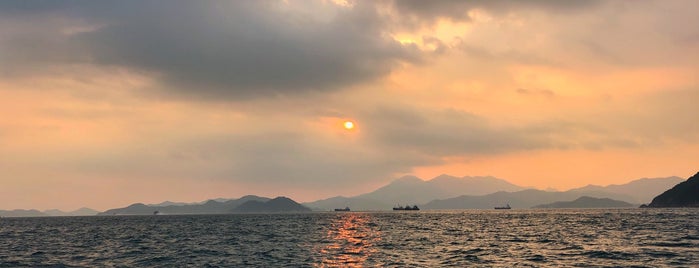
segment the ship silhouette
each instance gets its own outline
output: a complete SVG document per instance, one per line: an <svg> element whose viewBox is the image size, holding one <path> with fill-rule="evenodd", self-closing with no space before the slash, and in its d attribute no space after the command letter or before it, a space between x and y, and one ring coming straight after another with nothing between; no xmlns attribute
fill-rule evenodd
<svg viewBox="0 0 699 268"><path fill-rule="evenodd" d="M418 206L416 205L412 205L414 206L404 206L406 207L401 206L393 207L393 210L407 210L416 211L420 210Z"/></svg>

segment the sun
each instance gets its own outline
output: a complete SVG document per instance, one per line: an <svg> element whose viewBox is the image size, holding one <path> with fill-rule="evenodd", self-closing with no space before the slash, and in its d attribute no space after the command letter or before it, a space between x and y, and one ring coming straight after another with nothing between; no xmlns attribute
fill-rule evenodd
<svg viewBox="0 0 699 268"><path fill-rule="evenodd" d="M351 121L345 121L343 125L345 129L350 130L354 128L355 126L355 124Z"/></svg>

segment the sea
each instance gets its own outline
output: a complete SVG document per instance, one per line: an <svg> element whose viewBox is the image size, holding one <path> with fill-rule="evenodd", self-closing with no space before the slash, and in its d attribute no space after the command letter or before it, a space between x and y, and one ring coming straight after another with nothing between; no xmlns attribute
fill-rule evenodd
<svg viewBox="0 0 699 268"><path fill-rule="evenodd" d="M290 214L170 215L12 218L0 218L0 267L591 267L699 267L699 209L593 209L525 210L410 211L372 212L321 212Z"/></svg>

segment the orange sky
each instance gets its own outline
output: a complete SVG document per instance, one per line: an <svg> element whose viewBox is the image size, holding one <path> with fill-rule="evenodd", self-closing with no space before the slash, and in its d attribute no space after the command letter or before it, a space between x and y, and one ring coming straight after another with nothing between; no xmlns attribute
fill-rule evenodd
<svg viewBox="0 0 699 268"><path fill-rule="evenodd" d="M697 1L588 2L556 1L318 1L198 2L156 5L129 3L115 9L113 2L79 6L73 3L14 5L12 1L0 10L0 129L0 209L28 208L73 210L84 206L102 210L137 202L156 203L166 200L194 202L217 197L233 198L248 194L286 196L302 201L367 192L409 173L427 179L443 174L458 176L492 175L523 186L564 190L589 184L619 184L643 177L692 176L699 168L699 117L694 104L699 97L699 22ZM356 123L351 131L342 126L347 119Z"/></svg>

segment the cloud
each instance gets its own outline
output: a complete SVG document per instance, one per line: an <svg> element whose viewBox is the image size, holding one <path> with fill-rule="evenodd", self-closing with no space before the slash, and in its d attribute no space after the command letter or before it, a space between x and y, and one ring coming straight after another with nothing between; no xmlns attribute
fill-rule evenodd
<svg viewBox="0 0 699 268"><path fill-rule="evenodd" d="M444 164L447 158L454 157L467 159L521 152L553 149L564 150L572 148L599 149L637 146L635 136L611 131L606 124L597 125L589 122L564 121L548 119L542 122L519 125L494 124L491 120L472 113L451 109L435 109L407 105L403 106L384 106L355 114L361 129L351 137L320 127L309 128L303 121L311 120L302 110L296 115L266 115L262 118L252 117L242 121L228 119L207 123L197 121L201 114L185 120L166 123L162 129L142 132L121 142L116 141L91 148L80 146L67 146L57 149L52 155L38 160L35 156L26 161L60 172L99 177L104 175L129 178L165 178L177 180L208 180L227 181L244 185L273 185L290 189L332 190L341 187L353 188L359 184L385 181L397 174L411 173L416 167ZM341 114L330 111L312 113L318 118ZM207 124L240 126L225 130L218 128L211 129ZM185 124L188 129L180 129Z"/></svg>
<svg viewBox="0 0 699 268"><path fill-rule="evenodd" d="M280 185L287 187L296 187L315 188L328 190L340 186L349 187L357 183L363 183L391 177L395 172L410 172L413 165L422 163L426 160L414 155L395 155L391 153L364 146L353 146L349 143L343 144L324 142L314 138L302 135L285 133L275 133L266 135L237 139L224 139L217 142L211 140L203 141L213 146L209 148L225 148L217 153L228 155L231 162L224 171L226 176L232 179L240 181Z"/></svg>
<svg viewBox="0 0 699 268"><path fill-rule="evenodd" d="M56 171L100 177L105 175L130 178L165 178L176 181L187 180L209 180L233 182L239 185L256 185L256 187L270 187L274 189L285 189L289 192L312 189L326 191L340 188L355 189L363 187L368 183L389 179L397 173L409 173L414 165L424 164L437 160L415 154L395 154L370 147L323 139L298 130L259 133L241 133L201 134L197 136L151 143L147 146L128 146L118 149L78 151L72 150L72 156L59 159L47 159L43 166L52 166Z"/></svg>
<svg viewBox="0 0 699 268"><path fill-rule="evenodd" d="M552 90L546 89L535 89L519 88L515 91L519 94L525 96L543 96L549 98L555 97L557 95Z"/></svg>
<svg viewBox="0 0 699 268"><path fill-rule="evenodd" d="M388 151L415 151L421 154L437 157L488 155L556 147L555 141L551 139L552 129L537 127L493 127L488 120L473 114L452 109L431 111L429 110L418 112L412 109L398 108L394 107L378 109L369 119L374 131L371 135L378 146L388 147Z"/></svg>
<svg viewBox="0 0 699 268"><path fill-rule="evenodd" d="M628 135L649 144L661 144L667 142L683 141L691 143L699 139L699 115L696 111L695 100L699 99L699 87L674 90L669 90L642 95L630 100L624 100L620 101L625 110L619 112L611 113L607 119L608 123L623 131Z"/></svg>
<svg viewBox="0 0 699 268"><path fill-rule="evenodd" d="M401 62L418 62L422 56L414 45L402 45L384 32L384 21L371 4L357 4L350 8L319 1L292 5L279 1L173 1L67 2L63 5L46 1L46 6L21 2L7 3L4 13L12 14L13 22L21 26L38 25L25 32L14 32L1 50L15 56L15 62L44 64L48 62L91 64L122 67L138 72L148 73L161 79L163 87L176 94L214 98L247 98L259 96L293 95L300 92L337 90L350 85L371 81L388 73ZM46 15L51 19L28 21Z"/></svg>
<svg viewBox="0 0 699 268"><path fill-rule="evenodd" d="M470 1L450 0L420 1L422 0L396 0L392 2L399 14L424 22L433 22L439 18L447 18L459 21L467 21L472 20L468 12L474 9L483 9L497 13L501 13L515 10L528 9L537 9L549 12L571 12L586 9L599 3L599 1L568 1L546 0L474 0Z"/></svg>
<svg viewBox="0 0 699 268"><path fill-rule="evenodd" d="M696 137L698 124L694 123L697 119L695 113L689 113L691 106L688 100L697 94L696 91L680 91L670 94L656 95L626 103L616 103L614 107L606 107L581 115L564 118L551 117L525 123L510 123L506 124L471 113L453 109L430 109L407 106L401 107L393 106L380 108L364 115L365 124L370 131L366 133L373 146L396 155L408 153L419 155L430 162L419 163L415 166L435 165L435 159L444 159L450 157L457 157L465 159L514 153L551 150L593 150L642 148L659 145L666 141L691 140ZM626 105L635 105L646 102L648 112L645 118L635 118L640 114L628 112L636 108ZM524 94L543 95L550 98L549 91L528 91ZM600 116L606 117L606 120L598 120ZM666 120L672 116L676 120Z"/></svg>

